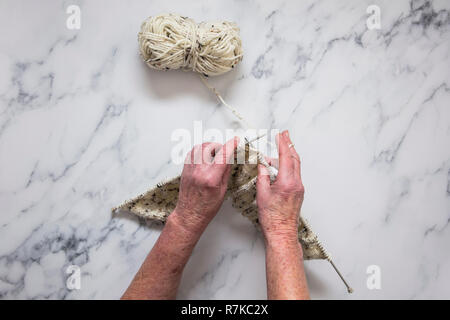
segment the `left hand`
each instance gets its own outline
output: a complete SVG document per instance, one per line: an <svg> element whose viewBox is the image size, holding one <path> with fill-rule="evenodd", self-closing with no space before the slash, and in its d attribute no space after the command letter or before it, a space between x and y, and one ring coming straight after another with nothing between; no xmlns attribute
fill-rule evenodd
<svg viewBox="0 0 450 320"><path fill-rule="evenodd" d="M200 233L203 231L219 210L224 200L231 168L231 164L234 159L234 152L239 142L239 138L236 137L223 144L208 142L201 145L196 145L187 155L181 178L179 196L176 208L170 216L174 219L189 232Z"/></svg>

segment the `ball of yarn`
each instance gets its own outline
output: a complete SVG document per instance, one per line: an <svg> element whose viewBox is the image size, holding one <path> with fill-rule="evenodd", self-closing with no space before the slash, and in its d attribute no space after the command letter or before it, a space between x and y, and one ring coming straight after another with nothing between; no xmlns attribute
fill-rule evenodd
<svg viewBox="0 0 450 320"><path fill-rule="evenodd" d="M198 72L206 76L220 75L232 69L236 64L242 60L243 54L242 45L237 24L230 22L204 22L197 24L193 19L172 14L149 17L142 23L138 38L141 56L149 67L160 70L179 69Z"/></svg>

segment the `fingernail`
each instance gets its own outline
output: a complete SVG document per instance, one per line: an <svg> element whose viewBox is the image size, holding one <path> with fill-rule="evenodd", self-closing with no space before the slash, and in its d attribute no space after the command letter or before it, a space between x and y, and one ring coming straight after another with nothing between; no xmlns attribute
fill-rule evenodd
<svg viewBox="0 0 450 320"><path fill-rule="evenodd" d="M287 130L286 129L283 133L283 135L285 138L289 138L289 134Z"/></svg>

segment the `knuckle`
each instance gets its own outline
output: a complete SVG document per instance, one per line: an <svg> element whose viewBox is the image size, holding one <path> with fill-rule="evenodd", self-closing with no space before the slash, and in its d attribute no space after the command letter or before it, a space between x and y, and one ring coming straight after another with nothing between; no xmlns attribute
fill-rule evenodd
<svg viewBox="0 0 450 320"><path fill-rule="evenodd" d="M198 186L209 188L212 188L217 186L217 182L215 178L212 174L208 173L204 174L206 173L200 171L196 171L193 176L195 184Z"/></svg>
<svg viewBox="0 0 450 320"><path fill-rule="evenodd" d="M218 187L218 186L217 182L213 179L207 179L204 184L204 188L205 187L209 189L214 189Z"/></svg>
<svg viewBox="0 0 450 320"><path fill-rule="evenodd" d="M292 190L295 185L295 181L291 178L289 177L285 177L285 179L281 180L280 183L280 188L285 191L289 191Z"/></svg>
<svg viewBox="0 0 450 320"><path fill-rule="evenodd" d="M200 147L202 151L205 152L211 144L211 142L206 142L202 143L200 146L199 144L199 149Z"/></svg>
<svg viewBox="0 0 450 320"><path fill-rule="evenodd" d="M304 188L302 184L298 181L294 179L288 179L288 180L281 184L281 186L280 186L282 191L288 193L296 193L300 194L304 193Z"/></svg>
<svg viewBox="0 0 450 320"><path fill-rule="evenodd" d="M194 171L191 176L194 184L197 185L202 185L204 177L203 176L198 170L194 170Z"/></svg>
<svg viewBox="0 0 450 320"><path fill-rule="evenodd" d="M210 173L204 175L204 186L210 188L212 188L217 187L218 183L218 182L215 176L210 172Z"/></svg>
<svg viewBox="0 0 450 320"><path fill-rule="evenodd" d="M296 186L295 192L302 195L305 193L305 189L303 185L303 184L300 183L297 187Z"/></svg>

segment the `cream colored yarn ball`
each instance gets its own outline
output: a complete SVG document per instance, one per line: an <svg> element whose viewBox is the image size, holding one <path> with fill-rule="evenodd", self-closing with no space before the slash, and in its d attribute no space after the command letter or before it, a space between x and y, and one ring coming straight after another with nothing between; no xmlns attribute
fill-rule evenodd
<svg viewBox="0 0 450 320"><path fill-rule="evenodd" d="M203 22L198 24L192 19L173 14L166 14L147 18L142 24L138 37L141 56L149 67L160 70L178 69L194 71L207 76L220 75L232 69L236 64L242 60L243 54L242 45L237 25L232 22Z"/></svg>

